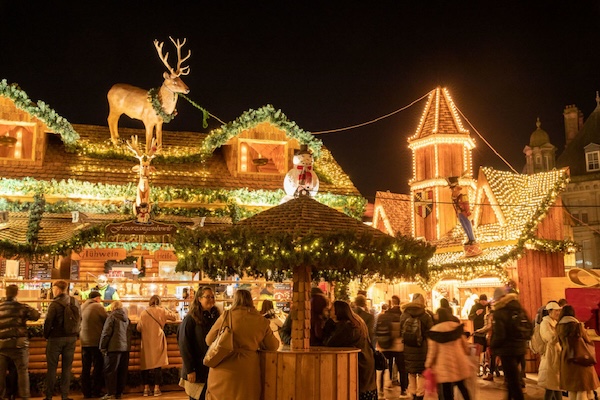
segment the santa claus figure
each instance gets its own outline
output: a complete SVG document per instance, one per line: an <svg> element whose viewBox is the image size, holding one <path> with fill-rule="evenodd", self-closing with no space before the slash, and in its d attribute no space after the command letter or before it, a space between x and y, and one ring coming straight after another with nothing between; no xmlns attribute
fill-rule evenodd
<svg viewBox="0 0 600 400"><path fill-rule="evenodd" d="M306 145L302 145L299 151L294 155L293 162L294 166L286 175L284 182L284 188L286 195L282 201L284 202L299 195L306 195L315 196L318 191L319 185L319 180L313 169L313 159L312 155L308 150Z"/></svg>

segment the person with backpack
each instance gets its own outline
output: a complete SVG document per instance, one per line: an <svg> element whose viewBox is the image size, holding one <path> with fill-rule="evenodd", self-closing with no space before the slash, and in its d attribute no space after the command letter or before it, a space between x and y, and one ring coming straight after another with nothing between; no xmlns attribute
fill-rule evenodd
<svg viewBox="0 0 600 400"><path fill-rule="evenodd" d="M544 400L562 400L562 392L560 389L560 355L561 347L559 343L556 328L562 307L555 301L551 301L545 307L549 314L544 317L538 327L534 330L538 330L545 349L541 353L541 359L538 372L538 386L545 388Z"/></svg>
<svg viewBox="0 0 600 400"><path fill-rule="evenodd" d="M6 373L12 363L14 362L17 377L18 395L23 399L28 399L30 396L30 383L28 370L29 350L29 339L27 329L27 321L36 321L40 318L40 313L28 305L17 301L16 298L19 290L17 285L12 284L6 287L6 300L0 303L0 393L5 393ZM6 398L16 398L17 391L13 389L12 393L6 396Z"/></svg>
<svg viewBox="0 0 600 400"><path fill-rule="evenodd" d="M61 370L61 394L62 400L69 400L69 394L71 379L71 371L77 339L81 322L81 312L78 300L68 295L68 283L63 280L58 280L52 285L53 300L48 307L47 314L44 323L44 336L47 340L46 351L46 358L47 366L45 400L51 400L53 395L59 357L62 357Z"/></svg>
<svg viewBox="0 0 600 400"><path fill-rule="evenodd" d="M404 396L408 387L408 373L406 372L404 356L404 346L401 335L401 330L400 321L402 314L400 307L400 297L393 295L391 301L391 307L385 313L381 313L378 318L376 328L377 347L384 354L388 361L389 369L388 367L390 382L391 385L399 385L401 389L401 395ZM394 363L396 366L396 372L393 370Z"/></svg>
<svg viewBox="0 0 600 400"><path fill-rule="evenodd" d="M427 346L426 335L433 325L433 319L430 313L425 307L425 299L422 294L418 293L413 295L412 301L401 307L402 311L400 322L402 337L404 344L404 354L406 370L408 373L408 382L407 394L415 400L423 400L425 392L425 381L422 374L425 369L425 363L427 355Z"/></svg>
<svg viewBox="0 0 600 400"><path fill-rule="evenodd" d="M531 338L533 329L531 321L518 300L518 295L515 293L508 293L502 288L498 288L494 293L494 312L491 341L490 345L494 354L500 356L505 377L505 381L508 392L508 400L523 400L524 397L521 386L521 373L520 368L521 362L525 355L527 347L527 343Z"/></svg>

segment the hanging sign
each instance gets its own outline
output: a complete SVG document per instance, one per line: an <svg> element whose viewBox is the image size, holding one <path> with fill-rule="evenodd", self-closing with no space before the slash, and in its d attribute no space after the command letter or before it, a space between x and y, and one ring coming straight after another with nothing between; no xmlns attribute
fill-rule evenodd
<svg viewBox="0 0 600 400"><path fill-rule="evenodd" d="M418 215L423 218L427 218L430 214L432 210L433 206L433 190L423 190L425 191L416 192L414 200L415 210Z"/></svg>
<svg viewBox="0 0 600 400"><path fill-rule="evenodd" d="M140 223L136 221L127 221L125 222L108 224L105 229L105 234L109 236L120 235L143 235L147 236L158 235L174 235L178 229L176 225L163 223L154 221L150 221L147 223Z"/></svg>

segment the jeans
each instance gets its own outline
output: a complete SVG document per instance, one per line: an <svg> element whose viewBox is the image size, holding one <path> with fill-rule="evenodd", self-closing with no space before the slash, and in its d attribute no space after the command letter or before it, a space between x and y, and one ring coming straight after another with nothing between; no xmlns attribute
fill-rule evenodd
<svg viewBox="0 0 600 400"><path fill-rule="evenodd" d="M384 351L383 353L388 360L389 370L389 376L391 381L394 381L396 377L393 374L393 366L395 362L397 370L398 371L400 387L402 392L406 391L408 387L408 373L406 372L404 358L404 353L402 352Z"/></svg>
<svg viewBox="0 0 600 400"><path fill-rule="evenodd" d="M425 379L422 374L417 374L409 373L408 376L409 380L409 384L407 392L409 395L424 396L425 390Z"/></svg>
<svg viewBox="0 0 600 400"><path fill-rule="evenodd" d="M470 400L470 396L466 387L464 379L463 381L453 382L449 382L441 383L442 391L444 400L454 400L454 386L457 386L464 400Z"/></svg>
<svg viewBox="0 0 600 400"><path fill-rule="evenodd" d="M30 396L30 383L28 371L28 365L29 355L27 346L22 348L12 348L0 349L0 378L0 393L4 393L6 382L6 372L11 361L15 364L17 370L18 382L18 388L19 396L24 399L28 399Z"/></svg>
<svg viewBox="0 0 600 400"><path fill-rule="evenodd" d="M508 400L524 400L524 397L521 386L521 376L520 367L522 356L506 356L502 355L501 358L505 379L506 386L508 391Z"/></svg>
<svg viewBox="0 0 600 400"><path fill-rule="evenodd" d="M129 352L108 352L106 356L104 356L104 374L106 385L108 395L117 396L122 395L125 388L126 381L129 364Z"/></svg>
<svg viewBox="0 0 600 400"><path fill-rule="evenodd" d="M104 362L102 354L97 346L86 346L82 348L82 362L81 383L83 395L86 397L92 397L101 394L104 382L103 367ZM92 365L93 367L93 374L92 371Z"/></svg>
<svg viewBox="0 0 600 400"><path fill-rule="evenodd" d="M71 372L77 337L50 337L47 342L46 351L47 370L46 381L46 388L45 397L50 400L53 396L59 357L62 356L61 369L61 398L66 400L69 396L69 392L71 380Z"/></svg>

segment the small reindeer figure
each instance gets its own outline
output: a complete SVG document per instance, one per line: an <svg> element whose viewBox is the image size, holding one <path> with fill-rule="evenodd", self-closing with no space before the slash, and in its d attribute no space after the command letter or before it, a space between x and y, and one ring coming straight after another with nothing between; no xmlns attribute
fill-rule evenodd
<svg viewBox="0 0 600 400"><path fill-rule="evenodd" d="M127 84L118 83L112 86L107 95L109 107L108 123L112 142L116 145L119 139L118 124L121 115L125 114L131 118L141 120L144 124L146 132L146 152L150 151L154 129L156 133L157 146L162 146L162 125L166 117L172 116L175 111L178 93L189 94L189 89L179 76L190 74L190 66L181 68L181 64L191 56L191 50L185 58L181 58L181 48L186 44L186 38L182 42L169 37L176 48L178 60L176 70L168 64L168 52L163 56L163 42L154 41L155 47L160 58L169 71L163 74L164 81L158 92L157 98L160 103L160 108L157 112L149 98L149 91Z"/></svg>
<svg viewBox="0 0 600 400"><path fill-rule="evenodd" d="M150 195L149 176L157 170L154 167L149 165L151 161L161 149L161 145L157 145L155 137L151 139L150 151L144 152L139 149L138 136L131 136L131 142L127 141L127 147L135 156L139 161L139 165L132 167L133 172L138 172L139 181L138 182L136 200L133 210L138 222L143 223L148 223L150 218L151 205L150 200Z"/></svg>

